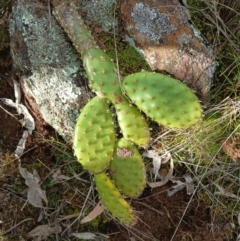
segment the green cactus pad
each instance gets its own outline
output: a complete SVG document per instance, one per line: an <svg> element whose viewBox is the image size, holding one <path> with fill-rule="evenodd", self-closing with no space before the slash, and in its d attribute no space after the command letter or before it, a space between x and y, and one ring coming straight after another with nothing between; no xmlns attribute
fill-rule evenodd
<svg viewBox="0 0 240 241"><path fill-rule="evenodd" d="M133 142L142 147L146 146L150 139L150 133L147 122L146 121L140 112L136 107L129 103L127 99L124 97L120 97L118 103L115 103L115 107L119 125L122 131L124 138Z"/></svg>
<svg viewBox="0 0 240 241"><path fill-rule="evenodd" d="M65 2L54 8L53 14L60 24L64 29L75 46L78 52L82 55L84 54L85 50L94 46L96 46L94 39L90 33L83 20L76 10L76 6L71 1L71 3Z"/></svg>
<svg viewBox="0 0 240 241"><path fill-rule="evenodd" d="M114 126L111 114L109 110L108 104L106 100L99 97L94 97L83 109L79 117L78 117L74 132L73 145L74 153L78 160L82 165L86 169L91 172L95 173L99 173L105 170L108 166L113 154L114 149L115 137Z"/></svg>
<svg viewBox="0 0 240 241"><path fill-rule="evenodd" d="M144 112L155 121L163 125L167 126L171 128L179 128L183 127L188 126L197 122L201 119L202 112L200 103L199 103L198 99L191 89L181 82L171 77L162 74L149 72L142 72L127 76L123 81L122 87L131 100L138 106L138 108Z"/></svg>
<svg viewBox="0 0 240 241"><path fill-rule="evenodd" d="M107 209L111 212L113 216L120 220L123 223L127 225L134 225L136 221L136 217L134 214L133 210L128 202L123 198L118 190L107 175L105 173L95 174L95 181L97 189L98 192L102 202Z"/></svg>
<svg viewBox="0 0 240 241"><path fill-rule="evenodd" d="M83 61L87 76L90 82L90 84L93 89L99 95L108 98L112 103L116 102L119 96L122 96L122 92L120 87L118 78L116 74L116 68L115 64L111 61L110 57L101 49L97 48L89 48L85 53L83 57Z"/></svg>
<svg viewBox="0 0 240 241"><path fill-rule="evenodd" d="M115 184L118 189L125 195L132 198L139 196L142 192L146 185L145 166L143 162L142 158L137 149L133 144L126 140L127 139L121 138L123 139L118 140L116 144L113 159L110 163L110 167L109 168L111 177Z"/></svg>

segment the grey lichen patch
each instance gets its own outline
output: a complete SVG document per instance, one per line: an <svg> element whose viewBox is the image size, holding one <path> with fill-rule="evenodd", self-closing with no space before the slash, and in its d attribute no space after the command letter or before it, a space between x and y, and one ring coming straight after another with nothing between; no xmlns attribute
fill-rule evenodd
<svg viewBox="0 0 240 241"><path fill-rule="evenodd" d="M82 0L81 3L81 9L87 13L87 19L91 20L92 21L93 20L98 23L102 25L103 30L107 32L111 30L116 26L117 26L117 21L114 17L115 6L116 4L116 0Z"/></svg>
<svg viewBox="0 0 240 241"><path fill-rule="evenodd" d="M67 42L62 29L57 24L54 18L49 17L48 10L38 2L33 1L19 0L14 4L10 23L11 51L15 69L20 73L26 97L30 100L34 100L44 120L48 123L66 140L71 140L76 120L80 109L84 106L87 96L83 97L85 91L82 90L78 81L79 76L84 77L81 64L71 45Z"/></svg>
<svg viewBox="0 0 240 241"><path fill-rule="evenodd" d="M188 44L193 42L193 36L190 34L182 33L184 34L180 35L177 37L179 45L181 46L179 47L185 47L183 46L190 45Z"/></svg>
<svg viewBox="0 0 240 241"><path fill-rule="evenodd" d="M191 18L190 14L187 8L181 5L179 5L175 8L174 12L176 12L178 16L178 20L180 24L187 24L188 26L188 22Z"/></svg>
<svg viewBox="0 0 240 241"><path fill-rule="evenodd" d="M15 40L12 53L14 58L14 63L16 68L22 70L25 68L28 70L38 70L42 67L47 65L53 67L53 68L60 67L64 64L67 63L75 69L74 73L80 64L76 62L77 56L73 54L70 44L64 39L63 33L61 29L56 23L54 18L50 17L46 9L41 4L36 2L28 3L22 0L20 0L17 5L13 7L13 13L12 17L10 21L10 25L9 29L11 37L21 37L21 42L25 43L26 50L28 56L18 55L18 51L16 48L22 47L17 45ZM26 58L30 61L30 65L22 66L23 60L22 58Z"/></svg>
<svg viewBox="0 0 240 241"><path fill-rule="evenodd" d="M160 40L163 34L169 35L172 31L176 30L176 27L172 24L170 22L170 15L168 14L162 13L158 11L157 13L154 8L150 8L147 4L140 2L141 3L136 3L131 14L132 17L135 22L135 28L141 33L151 40L153 41L156 40Z"/></svg>

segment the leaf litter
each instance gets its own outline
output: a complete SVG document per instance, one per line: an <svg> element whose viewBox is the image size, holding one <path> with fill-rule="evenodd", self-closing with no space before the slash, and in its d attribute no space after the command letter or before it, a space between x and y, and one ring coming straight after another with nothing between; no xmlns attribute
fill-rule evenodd
<svg viewBox="0 0 240 241"><path fill-rule="evenodd" d="M18 159L23 153L25 148L25 144L28 136L30 134L32 134L32 132L35 128L35 123L34 119L26 107L22 104L20 104L21 98L21 93L19 83L13 79L12 78L13 82L15 99L15 102L14 102L10 99L4 98L0 98L0 101L6 105L12 108L15 108L17 112L19 115L23 114L23 119L21 120L20 121L23 127L25 127L27 130L24 131L22 137L19 142L15 151L15 155Z"/></svg>
<svg viewBox="0 0 240 241"><path fill-rule="evenodd" d="M57 183L62 183L63 181L67 181L71 179L71 178L67 176L62 174L61 171L61 169L58 169L57 171L53 173L52 177L56 184Z"/></svg>
<svg viewBox="0 0 240 241"><path fill-rule="evenodd" d="M42 208L43 206L42 200L44 200L46 204L47 205L48 205L48 201L46 196L46 192L45 191L41 189L39 182L40 182L40 178L36 170L33 170L33 173L28 172L26 169L21 167L21 163L19 163L19 171L21 175L25 180L25 184L29 187L28 190L28 200L34 207L38 207Z"/></svg>
<svg viewBox="0 0 240 241"><path fill-rule="evenodd" d="M148 185L153 188L159 187L164 185L171 179L173 174L174 166L173 160L170 152L167 152L160 156L157 151L153 150L148 150L143 153L144 158L145 157L147 157L153 159L153 170L155 177L155 182L148 182ZM156 179L158 175L159 170L161 166L161 164L164 164L168 162L170 161L170 169L168 173L165 177L162 177L162 180L158 182L156 182Z"/></svg>
<svg viewBox="0 0 240 241"><path fill-rule="evenodd" d="M82 219L80 223L83 224L91 221L101 214L105 209L105 207L101 201L99 201L97 205L95 207L87 216Z"/></svg>
<svg viewBox="0 0 240 241"><path fill-rule="evenodd" d="M54 226L56 227L51 227L47 225L39 225L28 233L27 232L27 237L33 237L37 239L34 239L38 241L45 240L52 234L57 234L61 233L62 229L59 225Z"/></svg>

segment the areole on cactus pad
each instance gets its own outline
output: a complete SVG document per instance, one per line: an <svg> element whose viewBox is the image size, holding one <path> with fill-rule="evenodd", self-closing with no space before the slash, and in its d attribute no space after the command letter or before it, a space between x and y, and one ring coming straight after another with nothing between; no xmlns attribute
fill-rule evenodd
<svg viewBox="0 0 240 241"><path fill-rule="evenodd" d="M127 76L123 81L122 85L123 89L129 97L138 108L144 112L155 121L163 125L167 126L171 128L179 128L188 126L193 124L197 122L201 119L202 113L202 109L197 97L190 88L181 82L169 76L158 73L148 72L140 72L142 73L137 73Z"/></svg>

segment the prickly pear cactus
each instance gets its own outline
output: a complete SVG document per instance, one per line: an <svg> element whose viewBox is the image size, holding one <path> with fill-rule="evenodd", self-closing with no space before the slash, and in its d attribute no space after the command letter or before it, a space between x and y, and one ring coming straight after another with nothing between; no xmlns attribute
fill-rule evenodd
<svg viewBox="0 0 240 241"><path fill-rule="evenodd" d="M143 162L142 158L137 149L133 144L123 138L118 140L116 144L113 159L110 163L110 167L109 168L111 177L115 184L118 189L125 195L132 198L139 196L142 192L145 187L146 183L145 166Z"/></svg>
<svg viewBox="0 0 240 241"><path fill-rule="evenodd" d="M175 79L165 75L157 73L149 72L142 72L127 76L123 81L122 87L131 100L138 106L138 108L144 112L150 117L157 122L168 127L172 128L177 127L175 128L185 127L198 122L201 118L202 113L200 104L195 94L186 85Z"/></svg>
<svg viewBox="0 0 240 241"><path fill-rule="evenodd" d="M118 190L107 175L106 174L106 173L95 174L95 179L96 187L102 202L107 209L117 218L123 223L127 225L134 225L136 221L136 218L134 214L133 210L130 205L122 196Z"/></svg>
<svg viewBox="0 0 240 241"><path fill-rule="evenodd" d="M103 171L107 168L110 161L112 157L114 149L115 137L114 126L109 108L106 99L98 97L94 97L83 109L79 117L78 117L74 132L73 145L74 153L78 160L82 165L86 169L91 172L95 173L99 173Z"/></svg>
<svg viewBox="0 0 240 241"><path fill-rule="evenodd" d="M121 97L123 98L119 98L119 102L115 104L115 107L118 120L118 123L121 129L123 135L125 139L126 139L133 142L139 146L144 147L147 145L150 139L150 133L147 122L137 108L131 104L129 102L125 97Z"/></svg>
<svg viewBox="0 0 240 241"><path fill-rule="evenodd" d="M110 57L102 50L97 48L93 48L86 50L83 59L85 69L92 88L95 90L98 95L108 98L115 106L119 125L125 138L134 142L138 145L144 147L146 146L150 138L150 134L147 123L137 108L130 104L127 99L123 95L120 86L118 78L116 74L116 68L115 64L111 61Z"/></svg>
<svg viewBox="0 0 240 241"><path fill-rule="evenodd" d="M171 127L184 127L196 123L201 117L201 107L197 98L189 88L179 81L165 75L148 72L137 73L126 77L121 84L116 72L116 66L105 52L96 46L93 38L81 18L78 14L75 6L68 2L60 5L55 9L55 16L73 42L77 50L81 53L85 70L92 88L97 93L98 97L93 98L83 109L77 121L74 132L73 147L75 155L84 168L95 174L95 179L96 185L100 198L107 209L117 218L122 222L128 225L132 225L136 222L136 218L130 205L122 196L120 191L125 195L131 197L136 197L140 195L146 185L145 168L142 158L137 149L129 140L142 147L146 146L150 138L150 132L147 123L137 108L128 101L126 97L122 92L122 89L138 108L144 112L154 120L161 124ZM124 137L115 143L115 137L114 126L107 101L111 101L115 108L120 128ZM110 174L114 184L104 171L109 167L110 162Z"/></svg>
<svg viewBox="0 0 240 241"><path fill-rule="evenodd" d="M80 16L79 16L73 3L64 3L55 8L54 14L57 19L73 42L77 50L81 53L85 69L91 86L98 96L104 97L110 100L115 106L116 104L117 115L120 127L125 138L134 142L138 145L143 147L146 146L150 138L150 134L147 123L142 116L138 109L133 106L131 106L122 93L118 77L116 73L116 66L105 52L97 47L91 35ZM125 117L127 118L123 118L123 112ZM136 133L136 126L138 130Z"/></svg>
<svg viewBox="0 0 240 241"><path fill-rule="evenodd" d="M118 78L116 74L116 68L115 64L111 61L110 57L101 49L97 48L91 48L87 50L86 50L83 57L84 68L85 68L90 84L94 91L99 95L108 98L113 103L115 103L117 98L120 96L122 96L122 92L120 87Z"/></svg>

